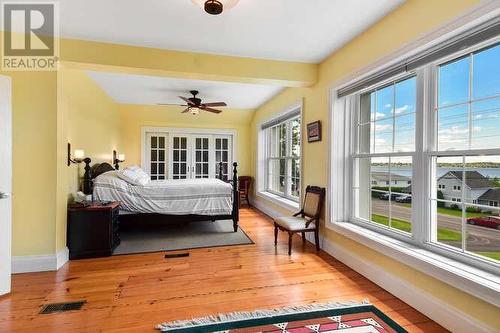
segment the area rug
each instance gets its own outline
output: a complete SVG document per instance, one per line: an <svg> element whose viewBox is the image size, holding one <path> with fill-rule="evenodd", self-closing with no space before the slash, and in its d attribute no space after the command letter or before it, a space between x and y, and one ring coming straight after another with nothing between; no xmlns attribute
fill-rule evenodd
<svg viewBox="0 0 500 333"><path fill-rule="evenodd" d="M374 306L365 301L361 303L357 302L316 304L282 308L270 310L260 310L252 312L238 312L194 319L184 321L166 322L155 327L162 332L187 333L202 332L246 333L255 332L278 333L303 333L328 332L357 333L408 332Z"/></svg>
<svg viewBox="0 0 500 333"><path fill-rule="evenodd" d="M253 244L253 242L240 227L237 232L233 232L233 225L232 221L226 221L207 222L194 222L186 224L159 225L153 226L149 225L129 227L119 231L121 242L112 255L117 255L189 249L209 247L227 246L238 245Z"/></svg>

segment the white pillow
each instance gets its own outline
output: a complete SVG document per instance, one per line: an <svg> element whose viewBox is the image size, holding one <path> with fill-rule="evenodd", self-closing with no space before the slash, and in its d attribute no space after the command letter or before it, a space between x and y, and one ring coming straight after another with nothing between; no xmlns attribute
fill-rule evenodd
<svg viewBox="0 0 500 333"><path fill-rule="evenodd" d="M145 177L149 178L150 181L150 176L141 168L138 166L130 166L125 168L126 169L132 170L142 176Z"/></svg>
<svg viewBox="0 0 500 333"><path fill-rule="evenodd" d="M127 169L117 171L117 176L127 182L133 185L140 186L144 186L150 182L150 178L147 174L136 171L138 170L133 170L129 168L125 168Z"/></svg>

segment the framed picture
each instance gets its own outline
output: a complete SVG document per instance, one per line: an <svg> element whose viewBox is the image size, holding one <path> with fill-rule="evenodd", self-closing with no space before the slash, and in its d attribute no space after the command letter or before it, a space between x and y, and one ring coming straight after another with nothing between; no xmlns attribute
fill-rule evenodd
<svg viewBox="0 0 500 333"><path fill-rule="evenodd" d="M312 142L321 141L321 123L320 121L317 121L307 124L307 134L308 142Z"/></svg>

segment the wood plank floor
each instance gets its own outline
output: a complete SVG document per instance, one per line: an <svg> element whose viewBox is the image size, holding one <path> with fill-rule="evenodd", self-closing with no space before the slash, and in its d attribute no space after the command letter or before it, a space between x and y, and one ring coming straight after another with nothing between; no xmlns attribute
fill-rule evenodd
<svg viewBox="0 0 500 333"><path fill-rule="evenodd" d="M274 247L271 219L254 209L241 209L241 226L254 241L255 245L224 247L190 250L190 257L164 260L164 253L155 253L73 261L67 264L57 272L18 274L13 277L13 293L0 299L0 332L155 332L154 325L160 322L202 316L222 312L259 309L318 302L367 299L410 332L447 332L443 328L403 302L324 252L317 254L311 244L303 246L300 237L295 237L292 257L287 255L285 234L281 233L278 248ZM82 310L60 314L38 315L40 308L48 302L58 302L82 299L88 300Z"/></svg>

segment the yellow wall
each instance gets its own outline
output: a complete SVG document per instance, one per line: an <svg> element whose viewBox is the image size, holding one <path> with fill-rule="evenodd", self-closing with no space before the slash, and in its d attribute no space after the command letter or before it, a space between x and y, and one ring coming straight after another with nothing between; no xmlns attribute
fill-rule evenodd
<svg viewBox="0 0 500 333"><path fill-rule="evenodd" d="M86 157L92 158L92 164L102 162L112 163L112 151L120 149L121 128L118 105L83 71L62 67L58 73L58 149L60 162L67 157L67 142L71 143L72 149L84 149ZM65 211L68 198L72 198L77 191L81 190L81 178L84 172L84 164L73 164L69 167L64 163L59 163L58 191L58 203L56 229L56 250L59 251L65 247L66 233L66 216Z"/></svg>
<svg viewBox="0 0 500 333"><path fill-rule="evenodd" d="M476 5L480 1L468 0L410 0L329 57L320 66L318 83L310 88L288 88L256 111L250 132L251 136L252 158L252 172L255 176L255 165L257 140L256 133L258 124L288 106L302 99L304 103L303 116L303 124L318 120L322 120L324 139L320 142L303 144L303 185L312 184L326 187L328 183L328 145L327 134L329 130L328 111L329 90L338 81L348 76L425 33L434 29ZM468 314L489 325L500 329L500 318L496 307L411 268L323 227L322 233L326 238L350 252L366 259L415 286L415 292L422 289ZM255 200L281 212L287 211L258 196Z"/></svg>
<svg viewBox="0 0 500 333"><path fill-rule="evenodd" d="M250 172L250 156L248 147L249 137L249 128L250 122L253 116L253 110L238 110L226 109L221 113L217 115L206 112L202 112L196 116L187 113L181 114L182 109L178 107L169 107L134 105L120 105L120 117L122 125L122 136L124 151L121 151L126 154L126 161L125 165L141 165L141 127L148 126L157 127L200 128L233 129L237 131L236 162L238 162L240 175L248 175Z"/></svg>
<svg viewBox="0 0 500 333"><path fill-rule="evenodd" d="M57 78L56 73L46 72L6 72L0 71L0 75L10 76L12 80L13 146L13 226L12 252L14 256L23 255L54 253L55 229L54 223L56 211L55 199L56 195L56 152L55 148L56 140L56 118L57 106L56 95Z"/></svg>

